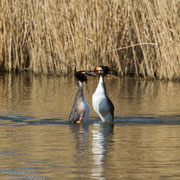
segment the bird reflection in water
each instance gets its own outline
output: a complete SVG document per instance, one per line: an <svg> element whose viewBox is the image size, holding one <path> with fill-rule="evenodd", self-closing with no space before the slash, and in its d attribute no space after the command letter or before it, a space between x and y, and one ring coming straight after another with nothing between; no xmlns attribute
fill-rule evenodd
<svg viewBox="0 0 180 180"><path fill-rule="evenodd" d="M106 178L103 178L104 170L104 159L106 155L107 151L108 136L111 134L113 134L114 124L110 123L103 123L101 124L94 124L94 128L92 131L92 146L93 160L92 177L96 179L104 179Z"/></svg>

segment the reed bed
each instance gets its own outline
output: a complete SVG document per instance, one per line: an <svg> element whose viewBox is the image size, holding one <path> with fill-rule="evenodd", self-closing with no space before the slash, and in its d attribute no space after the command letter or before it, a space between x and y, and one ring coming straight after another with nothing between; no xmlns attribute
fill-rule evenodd
<svg viewBox="0 0 180 180"><path fill-rule="evenodd" d="M101 64L107 65L116 70L118 75L124 76L129 75L139 77L165 79L180 79L180 5L178 0L94 0L90 1L86 0L51 0L0 0L0 67L1 71L32 71L36 73L52 73L65 74L73 72L80 69L93 69L94 66Z"/></svg>

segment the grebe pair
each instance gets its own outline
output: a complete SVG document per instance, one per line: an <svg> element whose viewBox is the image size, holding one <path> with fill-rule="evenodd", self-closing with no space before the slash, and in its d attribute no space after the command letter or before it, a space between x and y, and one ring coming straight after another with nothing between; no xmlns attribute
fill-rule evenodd
<svg viewBox="0 0 180 180"><path fill-rule="evenodd" d="M104 80L104 76L108 74L110 69L106 66L99 66L95 68L93 72L91 71L79 71L75 73L75 76L78 80L78 90L76 94L73 106L69 118L69 122L74 123L80 123L87 122L89 118L89 106L84 97L83 82L87 82L87 77L88 75L92 76L91 75L95 76L95 73L99 75L99 82L97 87L92 97L92 104L95 111L98 115L101 118L102 122L112 122L114 118L114 108L113 104L107 95L106 88Z"/></svg>

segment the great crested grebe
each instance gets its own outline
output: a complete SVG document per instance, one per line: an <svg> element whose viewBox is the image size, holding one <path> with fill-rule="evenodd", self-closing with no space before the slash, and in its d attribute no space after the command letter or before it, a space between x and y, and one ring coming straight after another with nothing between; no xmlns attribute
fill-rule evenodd
<svg viewBox="0 0 180 180"><path fill-rule="evenodd" d="M109 72L109 68L106 66L97 66L94 71L98 74L99 74L99 82L97 87L92 97L92 101L93 107L95 111L98 115L101 118L102 122L112 122L114 119L114 108L113 104L107 95L106 90L106 88L104 80L104 76L108 74Z"/></svg>
<svg viewBox="0 0 180 180"><path fill-rule="evenodd" d="M84 95L83 82L87 82L87 76L88 74L84 71L79 71L75 73L75 76L78 80L78 90L76 94L74 102L69 118L69 122L72 123L80 123L87 122L89 117L89 106L84 97Z"/></svg>

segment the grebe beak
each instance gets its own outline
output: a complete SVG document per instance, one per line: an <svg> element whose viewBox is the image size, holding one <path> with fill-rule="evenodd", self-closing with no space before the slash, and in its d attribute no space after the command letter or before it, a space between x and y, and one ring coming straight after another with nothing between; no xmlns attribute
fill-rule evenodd
<svg viewBox="0 0 180 180"><path fill-rule="evenodd" d="M98 74L93 71L86 71L86 74L89 76L98 76L96 75Z"/></svg>

